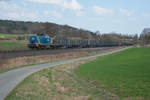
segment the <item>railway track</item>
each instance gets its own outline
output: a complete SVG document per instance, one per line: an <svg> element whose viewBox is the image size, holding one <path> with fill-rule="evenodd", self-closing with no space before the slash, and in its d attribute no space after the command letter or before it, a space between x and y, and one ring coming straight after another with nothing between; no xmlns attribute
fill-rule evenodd
<svg viewBox="0 0 150 100"><path fill-rule="evenodd" d="M6 51L0 51L0 54L5 53L10 53L21 52L32 51L30 50L9 50L11 51L8 50Z"/></svg>
<svg viewBox="0 0 150 100"><path fill-rule="evenodd" d="M19 57L32 56L47 55L48 55L52 54L50 55L64 53L71 52L75 52L84 51L91 52L95 51L109 49L114 47L101 47L99 48L78 48L70 49L72 48L64 49L66 48L56 49L42 50L25 50L11 51L0 51L0 60L3 59L7 59Z"/></svg>

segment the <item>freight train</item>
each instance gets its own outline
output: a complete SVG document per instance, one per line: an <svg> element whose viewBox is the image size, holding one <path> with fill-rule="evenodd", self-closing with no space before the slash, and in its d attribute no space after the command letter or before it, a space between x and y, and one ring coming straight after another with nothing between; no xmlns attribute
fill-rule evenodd
<svg viewBox="0 0 150 100"><path fill-rule="evenodd" d="M124 43L120 42L122 43L118 42L102 42L99 40L76 40L72 39L56 38L52 38L47 34L39 33L41 34L37 34L29 37L29 42L28 47L32 49L36 48L37 49L42 49L57 48L81 48L96 47L103 47L118 46L127 46L132 45L131 43L127 43L123 42Z"/></svg>

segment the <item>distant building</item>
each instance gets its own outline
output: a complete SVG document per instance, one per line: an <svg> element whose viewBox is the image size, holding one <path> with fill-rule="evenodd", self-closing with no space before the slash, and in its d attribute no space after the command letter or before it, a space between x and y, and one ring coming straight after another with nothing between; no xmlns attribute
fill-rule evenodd
<svg viewBox="0 0 150 100"><path fill-rule="evenodd" d="M142 34L145 34L150 33L150 28L144 28L144 31L143 29Z"/></svg>

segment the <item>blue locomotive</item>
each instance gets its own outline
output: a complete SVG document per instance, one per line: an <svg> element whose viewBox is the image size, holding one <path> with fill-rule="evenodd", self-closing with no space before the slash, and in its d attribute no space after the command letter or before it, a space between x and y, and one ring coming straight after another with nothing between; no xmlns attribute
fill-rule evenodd
<svg viewBox="0 0 150 100"><path fill-rule="evenodd" d="M53 38L49 37L49 35L47 34L39 33L41 34L37 34L33 36L30 36L29 38L29 42L28 47L32 49L36 48L37 49L42 49L57 48L63 47L64 48L80 48L95 47L104 47L108 46L106 47L115 46L125 46L132 45L131 43L127 43L113 42L103 42L99 40L77 40L62 38L55 38L57 37Z"/></svg>
<svg viewBox="0 0 150 100"><path fill-rule="evenodd" d="M28 47L32 49L35 48L39 49L40 48L50 48L51 40L51 38L46 34L37 34L33 36L30 36L29 38L29 42Z"/></svg>

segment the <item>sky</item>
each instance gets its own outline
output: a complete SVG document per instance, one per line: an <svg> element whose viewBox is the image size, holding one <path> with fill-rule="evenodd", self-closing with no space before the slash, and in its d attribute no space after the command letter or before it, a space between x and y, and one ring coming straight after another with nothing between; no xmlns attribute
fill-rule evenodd
<svg viewBox="0 0 150 100"><path fill-rule="evenodd" d="M92 32L100 31L100 33L104 33L115 32L125 34L140 34L144 28L149 28L150 26L150 0L0 0L0 19L5 20L29 21L47 22L51 22L63 25L70 25L74 27L81 28L87 30L94 31Z"/></svg>

